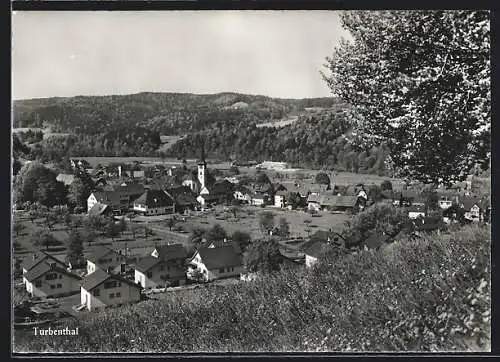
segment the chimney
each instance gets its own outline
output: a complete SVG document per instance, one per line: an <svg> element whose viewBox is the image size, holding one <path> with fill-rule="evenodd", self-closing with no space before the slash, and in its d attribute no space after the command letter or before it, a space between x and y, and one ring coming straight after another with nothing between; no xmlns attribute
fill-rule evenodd
<svg viewBox="0 0 500 362"><path fill-rule="evenodd" d="M121 170L122 172L121 166L118 166L118 176L121 177Z"/></svg>

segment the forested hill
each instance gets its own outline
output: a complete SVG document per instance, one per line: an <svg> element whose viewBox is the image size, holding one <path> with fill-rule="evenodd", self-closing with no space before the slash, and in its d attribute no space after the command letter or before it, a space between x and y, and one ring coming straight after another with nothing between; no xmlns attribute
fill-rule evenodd
<svg viewBox="0 0 500 362"><path fill-rule="evenodd" d="M272 160L289 162L295 167L307 167L332 169L363 173L386 174L385 161L389 149L383 144L364 150L356 148L347 138L350 134L350 126L345 117L345 105L339 105L312 113L310 112L299 115L297 121L285 127L257 127L253 124L237 128L230 128L223 126L204 131L191 134L176 143L169 151L171 156L191 158L195 156L200 143L204 144L206 151L213 157L228 160Z"/></svg>
<svg viewBox="0 0 500 362"><path fill-rule="evenodd" d="M96 96L79 96L67 98L52 98L21 100L14 101L13 127L51 127L53 132L64 132L96 134L123 127L140 126L163 135L173 135L199 131L222 125L237 126L277 119L298 113L308 107L330 107L337 101L333 98L291 99L280 99L257 95L250 95L234 93L223 93L202 95L186 93L139 93L128 95Z"/></svg>

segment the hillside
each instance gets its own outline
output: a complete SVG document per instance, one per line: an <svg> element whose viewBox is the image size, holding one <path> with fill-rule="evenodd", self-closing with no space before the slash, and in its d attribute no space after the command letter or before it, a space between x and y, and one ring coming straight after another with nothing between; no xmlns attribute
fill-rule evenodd
<svg viewBox="0 0 500 362"><path fill-rule="evenodd" d="M53 98L20 100L14 101L13 112L13 127L39 127L50 126L54 132L95 133L106 132L113 128L129 126L142 126L163 135L175 135L198 131L222 124L238 125L242 123L254 123L274 119L280 119L291 113L301 111L307 107L316 106L328 107L335 103L334 98L292 99L280 99L257 95L250 95L234 93L223 93L202 95L186 93L139 93L128 95L94 96L79 96L67 98ZM248 107L232 107L233 104L248 104Z"/></svg>
<svg viewBox="0 0 500 362"><path fill-rule="evenodd" d="M280 272L257 281L222 287L211 287L170 294L165 301L151 301L89 314L66 324L70 329L79 326L79 338L34 337L30 332L15 339L19 351L137 352L268 351L488 351L490 334L490 237L488 227L467 226L447 234L426 236L412 241L404 237L378 251L361 251L355 254L342 255L328 254L320 258L320 264L316 268Z"/></svg>

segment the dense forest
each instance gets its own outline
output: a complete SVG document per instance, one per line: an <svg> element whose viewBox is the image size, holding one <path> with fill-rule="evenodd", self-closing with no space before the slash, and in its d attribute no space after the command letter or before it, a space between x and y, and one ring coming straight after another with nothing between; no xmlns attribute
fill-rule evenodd
<svg viewBox="0 0 500 362"><path fill-rule="evenodd" d="M199 131L224 123L236 126L243 122L248 123L277 119L297 112L307 107L329 107L337 101L333 98L318 98L298 100L273 98L233 93L224 93L205 95L200 95L185 93L141 93L129 95L99 96L80 96L68 98L52 98L14 101L13 127L39 127L50 126L53 132L65 132L94 134L108 131L117 127L140 126L164 135L173 135Z"/></svg>
<svg viewBox="0 0 500 362"><path fill-rule="evenodd" d="M254 160L258 161L269 160L290 162L294 167L304 167L325 168L346 171L383 174L387 172L384 161L388 152L386 145L375 146L369 149L358 149L345 137L350 134L350 126L344 116L344 111L340 106L328 110L310 114L300 115L294 124L280 128L248 126L236 128L231 128L224 126L213 128L207 131L194 133L178 141L169 151L171 156L184 157L195 157L200 144L204 144L206 150L211 156L226 160Z"/></svg>
<svg viewBox="0 0 500 362"><path fill-rule="evenodd" d="M325 168L358 172L384 174L385 170L384 161L388 149L382 145L365 150L356 149L345 137L351 130L345 114L347 106L335 98L289 99L279 99L262 96L227 93L204 95L173 93L140 93L131 95L35 99L14 102L14 127L27 127L50 128L51 132L67 133L68 134L42 138L40 134L31 132L20 134L21 140L31 144L31 157L41 161L58 161L69 156L169 156L178 158L197 157L201 142L211 157L227 160L265 160L286 161L297 167ZM160 135L185 135L165 153L157 151L161 144ZM297 122L280 128L258 127L259 123L285 119L297 115Z"/></svg>

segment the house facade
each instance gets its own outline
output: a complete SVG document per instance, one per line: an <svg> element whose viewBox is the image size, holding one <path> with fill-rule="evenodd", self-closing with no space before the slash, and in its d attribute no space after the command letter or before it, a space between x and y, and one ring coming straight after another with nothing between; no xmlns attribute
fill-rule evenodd
<svg viewBox="0 0 500 362"><path fill-rule="evenodd" d="M236 252L234 246L228 244L228 246L209 248L201 248L195 253L190 261L190 267L188 270L188 276L192 276L195 270L197 270L201 273L203 280L208 281L224 278L233 277L239 277L244 271L243 263L241 255Z"/></svg>
<svg viewBox="0 0 500 362"><path fill-rule="evenodd" d="M159 215L173 213L175 212L175 200L168 194L164 191L160 190L146 190L139 198L134 201L133 206L134 211L142 214L147 216L152 215Z"/></svg>
<svg viewBox="0 0 500 362"><path fill-rule="evenodd" d="M85 306L88 310L92 310L109 306L114 305L129 304L139 302L141 298L141 286L129 280L114 274L109 274L102 270L99 270L87 276L84 280L80 289L81 297L81 304Z"/></svg>
<svg viewBox="0 0 500 362"><path fill-rule="evenodd" d="M136 284L140 284L144 288L153 288L166 285L173 286L184 285L186 281L186 271L185 264L186 252L184 248L181 244L174 244L155 248L150 256L145 257L136 264L134 278Z"/></svg>
<svg viewBox="0 0 500 362"><path fill-rule="evenodd" d="M285 206L285 201L286 191L278 191L274 196L274 206L280 208L286 207Z"/></svg>
<svg viewBox="0 0 500 362"><path fill-rule="evenodd" d="M70 295L76 293L80 290L81 277L71 272L54 262L49 262L45 261L38 264L24 275L26 290L32 297L40 297L40 298L55 297Z"/></svg>
<svg viewBox="0 0 500 362"><path fill-rule="evenodd" d="M91 274L99 270L118 270L124 264L126 264L126 257L122 254L113 250L113 249L101 246L96 248L93 252L87 259L87 274Z"/></svg>

